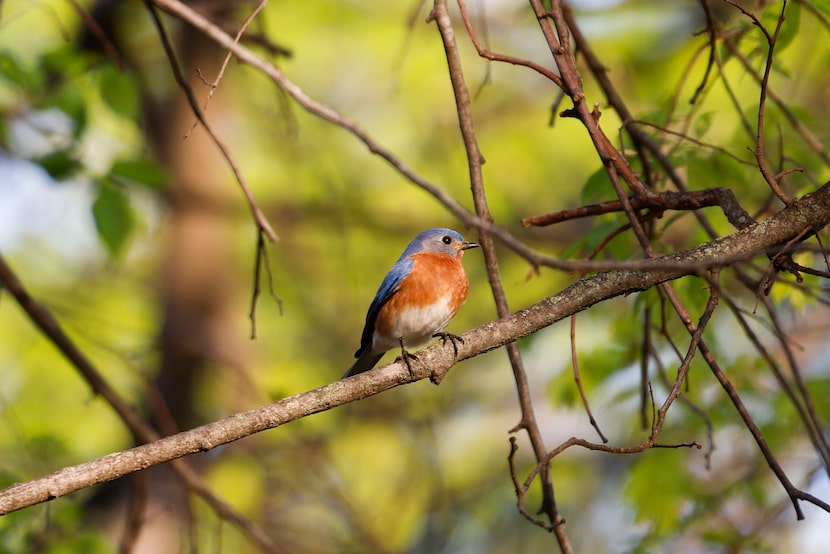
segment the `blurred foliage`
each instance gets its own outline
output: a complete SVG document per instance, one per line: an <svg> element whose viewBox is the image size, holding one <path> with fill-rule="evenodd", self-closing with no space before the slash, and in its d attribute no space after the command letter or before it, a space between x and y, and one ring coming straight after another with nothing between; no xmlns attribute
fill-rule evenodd
<svg viewBox="0 0 830 554"><path fill-rule="evenodd" d="M149 123L142 115L145 104L179 94L146 12L136 3L122 3L116 27L131 51L125 60L84 46L88 33L72 3L6 1L0 18L0 153L48 175L53 191L82 190L81 200L60 207L71 217L84 219L100 245L68 257L60 252L75 231L56 228L0 245L34 295L48 305L121 396L149 411L146 384L157 371L164 300L158 292L170 230L167 221L171 178L149 145ZM507 358L499 351L462 363L439 388L420 382L232 444L214 453L205 476L219 496L296 552L550 552L553 539L518 515L507 467L508 433L520 417ZM350 365L368 304L385 272L412 235L431 226L459 227L447 211L342 131L308 115L256 71L232 62L206 113L233 154L281 239L268 247L276 291L283 300L284 315L267 294L259 300L257 341L241 343L244 368L222 359L206 369L196 394L199 417L216 418L331 382ZM735 412L702 363L694 362L684 400L671 410L663 442L699 440L703 449L657 449L627 457L571 449L552 464L558 503L578 552L805 551L804 525L826 525L827 514L815 514L799 525ZM471 207L466 165L440 37L415 2L378 7L372 2L270 3L251 28L292 51L274 61L309 94L349 116L423 176ZM639 0L576 14L636 118L689 133L699 144L646 127L694 189L727 185L753 215L769 213L768 194L751 154L759 88L733 54L719 46L732 91L711 80L701 101L688 103L707 65L698 3ZM580 260L625 222L619 214L523 231L519 218L612 199L614 193L585 132L573 119L548 120L558 91L540 77L519 67L487 63L476 55L457 28L482 151L488 199L496 220L534 248L565 258ZM0 297L0 487L131 446L129 432L3 293ZM683 353L688 336L654 290L576 316L576 343L583 383L600 426L615 446L640 441L639 378L644 310ZM772 158L805 168L784 181L791 195L803 194L830 178L830 168L798 137L788 119L791 113L827 146L830 139L830 47L826 25L800 2L790 2L770 83L785 105L769 102L766 121ZM791 406L723 305L706 336L773 446L800 484L808 482L816 463ZM522 341L539 421L549 448L574 435L594 439L570 371L569 321ZM2 552L103 552L115 549L110 537L84 510L94 491L84 492L0 518ZM772 292L805 352L806 384L826 421L830 395L830 374L821 360L828 314L800 289L781 283ZM244 338L256 234L238 187L227 171L232 252L223 276L234 284L232 327ZM493 50L552 64L535 22L524 6L471 4ZM540 275L510 252L500 247L501 272L513 310L563 289L575 276L545 271ZM199 500L193 500L194 541L205 551L255 552L251 542ZM470 299L449 328L456 333L496 318L480 253L472 250L464 260L471 282ZM691 214L668 214L654 223L657 248L670 252L709 240ZM718 2L716 14L737 37L737 50L758 70L765 60L766 42L746 18ZM701 280L686 279L673 284L684 303L703 309L709 291ZM603 109L601 123L613 140L620 123L591 79L585 79L587 97ZM599 258L629 259L639 251L629 234L611 239ZM679 363L671 342L654 345L669 380ZM535 466L529 445L519 436L519 479ZM733 232L717 207L705 210L721 235ZM762 23L773 26L782 3L772 2L763 10ZM0 180L0 204L23 190ZM666 387L652 366L655 400L666 397ZM769 329L759 316L753 330L771 344ZM29 206L20 219L33 226L41 212ZM755 299L743 293L741 308L752 313ZM828 2L816 2L817 12L830 18ZM527 504L532 510L541 501L534 489Z"/></svg>

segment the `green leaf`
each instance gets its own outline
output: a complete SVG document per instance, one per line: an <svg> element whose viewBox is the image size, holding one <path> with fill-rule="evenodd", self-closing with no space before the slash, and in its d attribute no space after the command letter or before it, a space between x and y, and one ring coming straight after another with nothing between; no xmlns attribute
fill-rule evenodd
<svg viewBox="0 0 830 554"><path fill-rule="evenodd" d="M581 199L583 203L597 203L601 201L610 199L616 197L613 193L613 188L611 184L606 171L604 167L600 167L590 176L584 185L581 192Z"/></svg>
<svg viewBox="0 0 830 554"><path fill-rule="evenodd" d="M678 521L684 501L688 499L689 490L685 478L677 477L684 474L683 464L688 457L683 451L659 450L646 453L636 459L628 473L629 479L624 495L635 510L638 522L648 522L658 536L672 528Z"/></svg>
<svg viewBox="0 0 830 554"><path fill-rule="evenodd" d="M776 54L784 51L793 41L797 36L800 25L800 6L796 3L789 3L784 14L785 18L776 41ZM767 7L761 17L761 21L771 36L775 31L781 12L782 7L781 3L773 3ZM776 55L776 60L780 59Z"/></svg>
<svg viewBox="0 0 830 554"><path fill-rule="evenodd" d="M577 255L584 256L595 249L595 247L605 240L616 230L620 227L620 222L615 219L602 218L595 221L590 229L578 235L560 255L564 259L569 259Z"/></svg>
<svg viewBox="0 0 830 554"><path fill-rule="evenodd" d="M66 45L45 53L39 58L37 71L46 77L47 81L54 86L68 82L78 83L78 77L85 75L96 62L95 56L88 52L79 52L76 47Z"/></svg>
<svg viewBox="0 0 830 554"><path fill-rule="evenodd" d="M15 55L8 51L0 51L0 79L6 80L15 84L23 90L29 90L39 87L39 76L36 72L28 70Z"/></svg>
<svg viewBox="0 0 830 554"><path fill-rule="evenodd" d="M151 163L141 160L118 160L113 165L110 171L110 176L119 181L123 180L152 189L162 189L167 185L168 181L167 175L158 167Z"/></svg>
<svg viewBox="0 0 830 554"><path fill-rule="evenodd" d="M75 84L66 84L60 88L55 97L48 103L57 107L67 115L73 121L73 136L78 140L86 128L88 117L87 111L88 109L87 103L82 90L82 86Z"/></svg>
<svg viewBox="0 0 830 554"><path fill-rule="evenodd" d="M134 228L134 215L130 206L128 197L122 188L103 181L100 186L99 194L93 205L93 213L98 233L111 255L115 257L120 254Z"/></svg>
<svg viewBox="0 0 830 554"><path fill-rule="evenodd" d="M826 16L830 17L830 0L814 0L813 7L818 11Z"/></svg>
<svg viewBox="0 0 830 554"><path fill-rule="evenodd" d="M695 119L694 124L694 133L697 138L701 138L708 131L711 126L713 114L713 112L706 112L701 114Z"/></svg>
<svg viewBox="0 0 830 554"><path fill-rule="evenodd" d="M100 81L100 91L102 100L116 113L128 118L134 118L138 112L139 102L137 94L136 85L128 75L120 72L115 67L107 66L101 70Z"/></svg>
<svg viewBox="0 0 830 554"><path fill-rule="evenodd" d="M50 174L49 175L56 180L62 180L68 177L76 171L80 165L76 159L66 151L56 151L34 161Z"/></svg>

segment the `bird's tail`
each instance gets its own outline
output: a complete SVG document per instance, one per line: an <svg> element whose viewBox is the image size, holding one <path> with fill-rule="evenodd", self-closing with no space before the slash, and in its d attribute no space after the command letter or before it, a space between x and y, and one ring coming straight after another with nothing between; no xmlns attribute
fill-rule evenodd
<svg viewBox="0 0 830 554"><path fill-rule="evenodd" d="M372 352L371 348L367 348L358 358L354 364L347 371L341 378L342 379L370 370L375 366L382 357L384 353L377 354Z"/></svg>

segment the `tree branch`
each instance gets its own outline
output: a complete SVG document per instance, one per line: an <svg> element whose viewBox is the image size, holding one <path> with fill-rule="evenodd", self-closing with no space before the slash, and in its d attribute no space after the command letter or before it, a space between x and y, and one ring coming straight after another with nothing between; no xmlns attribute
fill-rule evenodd
<svg viewBox="0 0 830 554"><path fill-rule="evenodd" d="M101 397L111 406L131 432L136 442L145 443L153 443L161 436L139 414L111 388L101 373L65 332L49 311L32 297L0 254L0 288L8 290L31 320L79 372L95 394ZM267 533L252 521L246 518L215 495L195 470L183 460L176 460L172 465L175 473L187 486L204 500L216 512L242 530L265 551L276 552L278 549Z"/></svg>
<svg viewBox="0 0 830 554"><path fill-rule="evenodd" d="M198 120L204 128L227 162L243 192L247 201L256 225L271 241L276 241L277 237L262 210L257 203L235 159L226 144L219 137L213 128L208 122L187 80L182 72L167 33L156 11L153 0L144 0L159 34L160 41L168 58L169 63L175 79L177 83L184 93L191 108ZM233 44L238 44L235 38Z"/></svg>
<svg viewBox="0 0 830 554"><path fill-rule="evenodd" d="M445 49L450 77L455 98L460 129L466 152L476 213L483 221L494 222L487 202L482 167L484 162L475 133L470 94L465 81L460 57L446 0L437 0L431 16L436 21ZM546 449L542 433L537 422L527 375L518 345L512 342L505 345L515 381L521 410L521 420L512 431L523 430L527 433L538 462L544 458ZM489 282L500 318L509 316L510 310L500 273L493 235L481 230L479 236L485 258ZM542 508L553 526L561 551L566 554L572 552L571 543L564 526L556 505L553 483L550 473L546 467L542 469L541 480L543 497ZM459 2L460 9L464 10L463 2Z"/></svg>
<svg viewBox="0 0 830 554"><path fill-rule="evenodd" d="M641 262L639 268L605 272L579 280L560 292L510 316L481 326L465 333L456 358L452 349L438 344L419 353L420 364L415 364L413 376L404 364L395 362L346 380L334 383L147 444L64 469L34 480L17 484L0 491L0 515L11 512L194 453L209 450L259 432L414 381L437 375L443 377L456 363L515 341L595 304L614 297L644 290L667 281L699 272L700 268L721 266L724 258L746 257L763 252L799 234L805 229L819 230L830 223L830 182L813 193L803 197L768 220L754 224L729 236L711 241L694 248Z"/></svg>

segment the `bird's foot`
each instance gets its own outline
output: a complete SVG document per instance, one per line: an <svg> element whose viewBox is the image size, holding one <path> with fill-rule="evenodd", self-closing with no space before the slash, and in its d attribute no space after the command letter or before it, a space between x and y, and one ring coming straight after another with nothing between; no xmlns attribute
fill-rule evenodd
<svg viewBox="0 0 830 554"><path fill-rule="evenodd" d="M415 375L412 368L411 361L418 361L418 356L407 351L404 347L402 337L399 341L401 348L401 356L396 359L396 361L403 361L406 365L410 374L410 377L414 379Z"/></svg>
<svg viewBox="0 0 830 554"><path fill-rule="evenodd" d="M453 347L454 355L457 359L458 353L458 343L464 344L464 340L461 336L444 332L433 334L433 338L441 338L443 346L449 340Z"/></svg>

